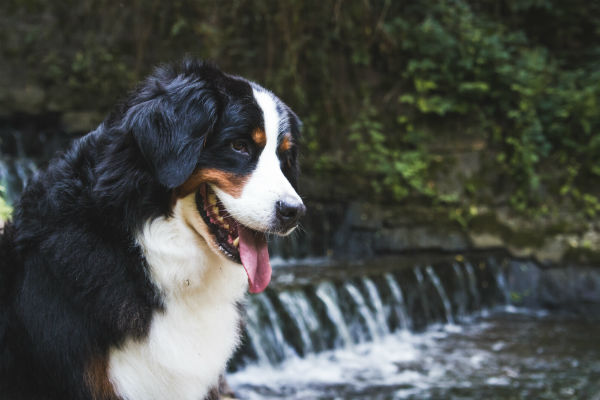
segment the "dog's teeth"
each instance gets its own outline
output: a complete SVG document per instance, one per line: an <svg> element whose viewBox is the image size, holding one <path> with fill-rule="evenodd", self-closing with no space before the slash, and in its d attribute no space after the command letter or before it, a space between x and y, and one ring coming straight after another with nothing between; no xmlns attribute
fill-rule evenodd
<svg viewBox="0 0 600 400"><path fill-rule="evenodd" d="M215 215L219 215L219 208L217 206L213 206L211 210L212 210L212 211Z"/></svg>
<svg viewBox="0 0 600 400"><path fill-rule="evenodd" d="M225 230L229 230L230 227L229 226L226 222L225 224L224 222L223 227Z"/></svg>
<svg viewBox="0 0 600 400"><path fill-rule="evenodd" d="M216 203L216 196L213 194L209 194L208 197L208 203L211 205L215 205Z"/></svg>
<svg viewBox="0 0 600 400"><path fill-rule="evenodd" d="M236 247L238 247L239 243L239 237L235 237L237 238L233 240L233 245Z"/></svg>

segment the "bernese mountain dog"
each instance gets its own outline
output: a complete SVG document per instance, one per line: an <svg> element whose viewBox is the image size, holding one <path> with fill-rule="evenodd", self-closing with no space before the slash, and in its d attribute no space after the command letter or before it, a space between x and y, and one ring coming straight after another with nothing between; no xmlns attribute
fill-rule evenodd
<svg viewBox="0 0 600 400"><path fill-rule="evenodd" d="M270 282L271 272L266 235L289 235L306 209L297 192L299 120L295 113L271 92L249 80L223 73L213 65L189 59L180 63L159 67L93 131L78 140L30 181L15 209L12 221L5 226L0 242L0 397L5 400L111 399L148 400L158 399L195 400L211 398L229 359L240 342L240 304L246 292L262 292Z"/></svg>

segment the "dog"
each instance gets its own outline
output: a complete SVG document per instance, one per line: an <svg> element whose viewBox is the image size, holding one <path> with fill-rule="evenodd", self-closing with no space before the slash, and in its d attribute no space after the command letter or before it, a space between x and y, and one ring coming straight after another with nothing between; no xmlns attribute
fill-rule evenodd
<svg viewBox="0 0 600 400"><path fill-rule="evenodd" d="M160 399L195 400L213 397L220 377L240 340L240 306L246 292L259 293L268 286L271 275L266 235L286 235L295 229L306 208L297 192L300 121L296 114L269 90L241 77L225 74L212 64L190 59L157 68L96 129L76 141L28 183L0 240L0 391L3 400L44 399L145 400Z"/></svg>

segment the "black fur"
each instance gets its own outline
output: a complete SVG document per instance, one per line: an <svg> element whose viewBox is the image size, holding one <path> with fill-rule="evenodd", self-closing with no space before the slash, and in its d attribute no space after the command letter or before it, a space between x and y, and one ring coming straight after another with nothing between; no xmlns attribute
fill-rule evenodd
<svg viewBox="0 0 600 400"><path fill-rule="evenodd" d="M134 239L135 232L146 220L171 213L173 189L180 185L198 168L207 166L241 174L250 172L256 164L260 150L252 147L250 157L242 159L229 152L232 139L248 139L253 129L262 125L262 114L252 95L251 84L243 79L226 75L211 65L189 60L179 64L159 68L132 93L128 100L116 108L98 128L73 144L70 149L50 163L49 167L31 180L15 209L13 220L0 238L0 397L7 400L112 398L110 393L99 394L90 388L90 365L104 361L109 347L118 345L130 336L141 337L147 334L153 313L161 309L161 296L148 278L145 261ZM295 186L297 171L296 150L282 158L285 173ZM290 130L296 138L300 122L288 109Z"/></svg>

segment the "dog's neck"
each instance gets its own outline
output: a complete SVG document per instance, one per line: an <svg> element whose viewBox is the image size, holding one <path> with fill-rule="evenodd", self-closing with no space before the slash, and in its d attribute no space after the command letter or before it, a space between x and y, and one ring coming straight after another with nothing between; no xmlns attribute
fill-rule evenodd
<svg viewBox="0 0 600 400"><path fill-rule="evenodd" d="M247 281L241 265L228 260L211 249L207 243L200 235L198 231L207 229L202 223L196 223L200 218L194 208L193 194L175 203L172 217L167 218L161 217L145 224L138 236L138 240L148 264L151 277L161 293L167 298L172 298L186 296L198 296L221 299L225 301L237 301L247 289Z"/></svg>
<svg viewBox="0 0 600 400"><path fill-rule="evenodd" d="M247 278L241 265L228 260L212 251L184 217L186 202L182 201L176 205L172 216L168 218L161 217L146 224L138 236L138 242L142 248L149 268L150 275L163 297L164 310L154 315L148 337L141 341L130 338L118 349L111 351L109 362L109 376L117 394L128 400L159 398L200 399L218 383L219 376L239 342L239 318L237 304L243 297L247 289Z"/></svg>

